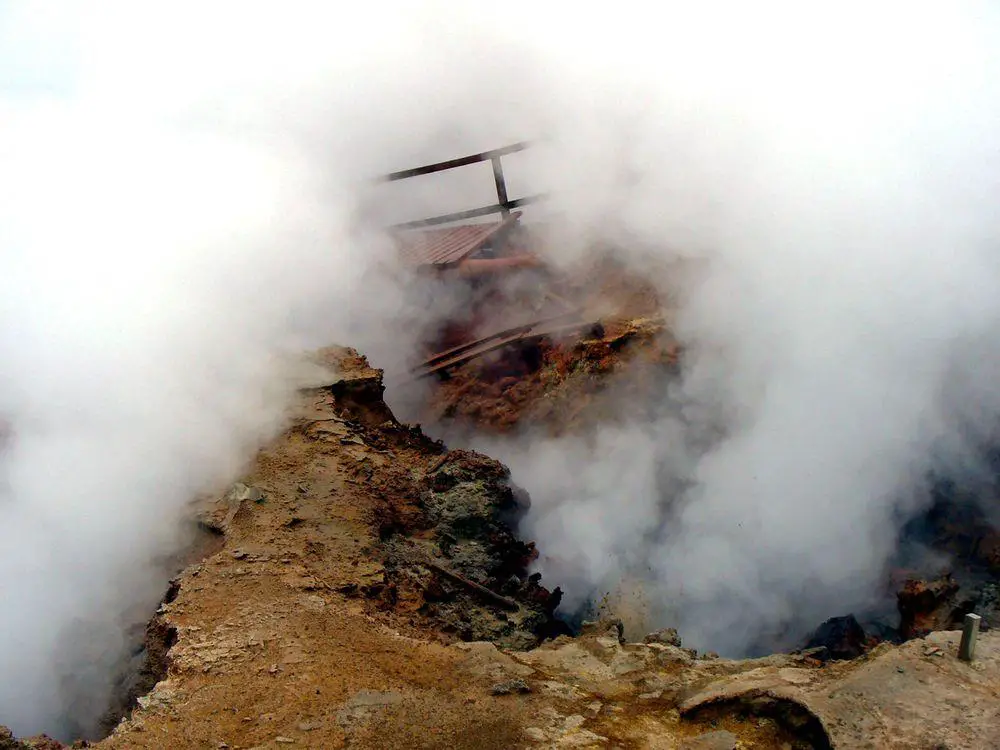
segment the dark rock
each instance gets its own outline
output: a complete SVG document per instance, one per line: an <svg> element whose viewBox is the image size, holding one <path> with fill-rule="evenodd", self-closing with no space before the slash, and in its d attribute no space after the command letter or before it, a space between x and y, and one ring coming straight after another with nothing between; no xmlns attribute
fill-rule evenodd
<svg viewBox="0 0 1000 750"><path fill-rule="evenodd" d="M17 740L10 729L0 724L0 750L27 750L27 746Z"/></svg>
<svg viewBox="0 0 1000 750"><path fill-rule="evenodd" d="M500 462L477 452L459 449L449 450L439 441L432 441L418 429L399 424L382 398L382 375L353 350L330 350L328 365L341 374L339 381L317 391L323 397L330 393L337 417L354 430L367 448L381 452L407 450L421 453L429 460L426 472L413 472L410 466L390 462L376 471L360 462L352 468L354 481L368 485L380 499L369 520L377 532L385 576L377 591L360 589L379 609L417 613L434 622L435 626L464 640L491 641L502 648L525 649L570 630L555 614L562 592L548 592L529 571L538 554L533 544L517 539L517 529L530 503L526 494L511 484L509 469Z"/></svg>
<svg viewBox="0 0 1000 750"><path fill-rule="evenodd" d="M530 686L522 679L514 679L498 683L492 686L491 690L491 694L495 696L509 695L514 693L521 694L526 694L531 692Z"/></svg>
<svg viewBox="0 0 1000 750"><path fill-rule="evenodd" d="M809 650L825 646L826 652L817 652L815 658L825 661L829 659L838 660L848 660L856 658L867 651L867 638L864 630L853 615L832 618L823 623L809 638L804 648Z"/></svg>
<svg viewBox="0 0 1000 750"><path fill-rule="evenodd" d="M946 554L960 565L971 563L975 566L985 566L995 573L1000 572L1000 531L983 510L985 506L981 501L983 492L993 493L990 489L973 485L964 487L960 484L939 478L934 489L934 503L924 516L911 522L906 531L915 531L925 543Z"/></svg>
<svg viewBox="0 0 1000 750"><path fill-rule="evenodd" d="M1000 627L1000 586L992 583L983 586L975 603L973 610L983 618L979 629L984 631Z"/></svg>
<svg viewBox="0 0 1000 750"><path fill-rule="evenodd" d="M898 626L898 616L886 613L870 619L865 620L861 623L869 639L879 642L887 642L897 644L902 643L904 639L900 637Z"/></svg>
<svg viewBox="0 0 1000 750"><path fill-rule="evenodd" d="M520 577L513 573L504 583L500 591L505 594L515 594L521 589L522 583Z"/></svg>
<svg viewBox="0 0 1000 750"><path fill-rule="evenodd" d="M158 682L166 677L170 663L170 651L177 642L177 630L163 617L157 614L146 624L141 649L135 657L138 663L132 663L117 684L117 689L112 698L110 704L99 722L102 737L109 734L123 717L138 706L139 697L148 694ZM171 587L161 602L165 602L177 595L177 591Z"/></svg>
<svg viewBox="0 0 1000 750"><path fill-rule="evenodd" d="M528 503L509 484L509 469L499 462L472 451L458 450L448 452L446 461L418 484L419 502L410 506L418 516L405 516L393 510L406 493L405 476L401 476L399 488L385 494L394 498L395 506L389 504L378 520L382 527L392 521L392 533L380 535L385 543L387 576L396 585L394 601L383 597L387 609L404 602L436 621L438 626L466 640L489 640L506 648L523 649L570 630L553 615L562 592L549 592L540 585L538 575L529 575L529 567L538 554L533 544L519 541L513 533L522 510ZM417 531L433 533L431 544L414 545L407 540ZM464 585L426 564L428 559L469 583ZM419 580L410 581L407 571L420 570ZM520 608L518 617L510 617L503 609ZM493 592L493 597L485 596L483 589Z"/></svg>
<svg viewBox="0 0 1000 750"><path fill-rule="evenodd" d="M364 357L358 356L354 367L349 371L343 373L341 378L328 387L338 408L368 427L378 427L387 422L396 426L397 421L388 406L384 403L383 396L385 390L382 371L370 367Z"/></svg>
<svg viewBox="0 0 1000 750"><path fill-rule="evenodd" d="M439 471L433 475L432 484L431 486L434 492L445 492L453 488L459 483L459 479L452 474L444 471Z"/></svg>
<svg viewBox="0 0 1000 750"><path fill-rule="evenodd" d="M448 601L453 598L453 595L445 589L440 578L435 576L432 576L428 578L423 591L423 597L426 602L441 602Z"/></svg>

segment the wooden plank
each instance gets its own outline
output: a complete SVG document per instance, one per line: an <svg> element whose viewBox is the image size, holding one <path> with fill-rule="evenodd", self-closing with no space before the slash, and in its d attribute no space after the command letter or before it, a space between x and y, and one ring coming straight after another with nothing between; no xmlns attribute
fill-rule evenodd
<svg viewBox="0 0 1000 750"><path fill-rule="evenodd" d="M556 335L575 332L599 325L599 321L589 321L560 326L544 327L540 329L532 328L523 332L491 341L420 371L412 373L413 380L419 379L467 362L512 344L519 343L524 343Z"/></svg>
<svg viewBox="0 0 1000 750"><path fill-rule="evenodd" d="M498 338L507 337L527 331L538 326L566 319L580 313L581 309L575 308L565 312L539 319L522 325L501 330L489 335L457 346L435 354L410 371L415 372L425 367L430 367L443 360L451 358L477 346Z"/></svg>
<svg viewBox="0 0 1000 750"><path fill-rule="evenodd" d="M462 585L502 608L510 610L517 610L519 606L516 601L503 596L486 587L432 561L428 561L423 564L430 569L457 583Z"/></svg>
<svg viewBox="0 0 1000 750"><path fill-rule="evenodd" d="M467 225L437 230L425 233L415 233L399 237L402 257L411 265L448 265L457 263L480 248L489 241L500 236L511 228L521 216L520 211L507 216L503 221L495 224Z"/></svg>

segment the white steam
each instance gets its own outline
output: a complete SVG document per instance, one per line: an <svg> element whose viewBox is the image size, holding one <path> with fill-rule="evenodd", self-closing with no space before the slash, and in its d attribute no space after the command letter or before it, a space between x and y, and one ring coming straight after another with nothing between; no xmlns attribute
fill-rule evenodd
<svg viewBox="0 0 1000 750"><path fill-rule="evenodd" d="M545 570L551 583L571 582L571 599L613 586L625 575L647 579L659 620L685 613L685 636L735 650L803 615L837 614L870 594L921 469L956 434L951 413L977 423L996 406L990 382L975 370L978 358L995 352L998 280L996 267L997 61L990 44L1000 29L988 4L835 3L819 11L798 5L622 4L589 16L530 6L480 7L475 3L379 3L364 11L297 3L265 12L248 4L134 4L0 6L0 411L11 432L1 466L0 720L21 733L75 731L98 715L107 666L118 656L121 613L158 595L153 558L177 546L176 526L192 494L232 476L281 422L291 385L284 354L334 341L358 346L385 368L399 368L410 354L399 324L418 313L394 279L391 251L377 223L469 207L489 168L447 182L421 181L391 194L359 189L370 176L544 134L547 146L510 162L511 195L553 191L549 212L567 221L562 252L572 257L594 239L708 259L711 272L683 309L679 334L692 349L679 399L688 414L602 434L595 446L559 444L501 446L536 503L531 523L543 552L574 564ZM699 441L705 424L725 424L725 436L705 454ZM695 484L683 497L662 491L683 479ZM956 369L966 387L944 393Z"/></svg>
<svg viewBox="0 0 1000 750"><path fill-rule="evenodd" d="M998 60L988 41L998 19L970 6L932 13L917 7L877 7L870 16L839 4L834 14L786 15L777 38L751 23L745 37L695 38L702 47L667 75L684 81L691 66L700 89L680 85L646 101L645 124L632 125L635 187L618 196L616 234L624 246L667 246L710 260L708 278L687 294L677 333L690 347L682 383L670 395L682 405L653 424L602 430L595 443L491 446L533 493L535 505L527 533L540 541L548 581L570 581L568 605L624 587L641 588L645 602L634 625L678 625L691 645L736 653L792 640L823 619L866 606L875 594L901 525L925 503L927 472L939 458L964 453L963 433L992 434L999 404L993 376L1000 324L999 224L992 206L998 198ZM722 424L722 434L707 451L699 443L706 427ZM700 57L720 54L728 53L721 68Z"/></svg>

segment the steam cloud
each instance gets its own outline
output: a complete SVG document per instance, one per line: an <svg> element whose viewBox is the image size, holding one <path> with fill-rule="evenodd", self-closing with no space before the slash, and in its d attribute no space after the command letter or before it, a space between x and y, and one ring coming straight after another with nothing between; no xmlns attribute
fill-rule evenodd
<svg viewBox="0 0 1000 750"><path fill-rule="evenodd" d="M589 16L533 6L505 8L509 28L475 4L440 2L346 10L300 5L265 11L239 4L90 4L0 6L0 412L9 427L1 465L0 719L20 733L89 731L107 693L108 670L120 652L122 617L135 602L155 603L162 584L155 560L177 548L185 504L195 493L232 478L260 443L279 429L296 374L288 354L333 340L357 346L391 371L410 355L398 325L420 311L401 290L382 223L485 203L489 182L473 174L375 192L358 187L371 175L544 134L548 145L509 167L511 193L553 192L548 212L565 224L563 258L578 255L595 239L615 241L636 264L644 253L705 259L710 273L687 293L677 332L689 347L684 377L658 420L604 430L593 443L523 441L498 446L536 502L528 531L554 560L544 572L578 601L634 577L650 597L650 624L680 624L691 645L739 651L780 630L843 612L872 595L902 518L920 508L922 473L933 461L965 456L961 436L989 434L996 407L998 119L996 13L988 4L757 4L752 10L727 4L623 5Z"/></svg>

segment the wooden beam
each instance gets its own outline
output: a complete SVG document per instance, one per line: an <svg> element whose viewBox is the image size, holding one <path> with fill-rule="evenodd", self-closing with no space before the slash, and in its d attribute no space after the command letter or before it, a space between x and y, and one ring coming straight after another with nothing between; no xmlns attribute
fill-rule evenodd
<svg viewBox="0 0 1000 750"><path fill-rule="evenodd" d="M582 332L586 330L600 326L600 321L588 321L557 326L537 328L529 326L523 332L485 342L480 341L474 342L479 345L469 349L453 357L440 361L436 364L425 368L415 368L410 374L409 381L416 380L454 367L510 345L522 343L529 343L553 336Z"/></svg>
<svg viewBox="0 0 1000 750"><path fill-rule="evenodd" d="M535 320L515 327L501 330L475 340L464 343L433 355L425 360L418 366L411 368L411 373L415 374L426 368L432 367L445 360L453 358L469 350L496 339L508 338L518 334L527 332L542 325L564 321L582 312L582 308L573 308L565 312Z"/></svg>
<svg viewBox="0 0 1000 750"><path fill-rule="evenodd" d="M507 193L500 156L494 156L491 160L497 195L498 203L501 207L502 214L506 217L511 212L507 206L508 200Z"/></svg>
<svg viewBox="0 0 1000 750"><path fill-rule="evenodd" d="M507 597L503 596L484 586L434 562L428 561L423 564L428 568L453 581L462 585L493 603L505 609L516 610L520 607L517 602Z"/></svg>

